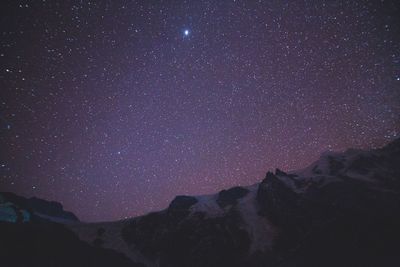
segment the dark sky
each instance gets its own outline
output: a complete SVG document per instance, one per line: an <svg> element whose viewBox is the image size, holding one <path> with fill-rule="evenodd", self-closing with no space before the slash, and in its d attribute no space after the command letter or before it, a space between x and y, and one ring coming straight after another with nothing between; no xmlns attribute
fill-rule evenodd
<svg viewBox="0 0 400 267"><path fill-rule="evenodd" d="M23 1L1 1L0 46L0 191L10 191L26 196L36 196L61 202L83 220L94 221L118 219L164 208L175 195L212 193L236 185L247 185L260 181L267 170L277 167L288 170L304 167L326 150L343 150L350 147L365 148L380 146L400 135L400 1L225 1L221 0L209 1L67 1L63 0Z"/></svg>

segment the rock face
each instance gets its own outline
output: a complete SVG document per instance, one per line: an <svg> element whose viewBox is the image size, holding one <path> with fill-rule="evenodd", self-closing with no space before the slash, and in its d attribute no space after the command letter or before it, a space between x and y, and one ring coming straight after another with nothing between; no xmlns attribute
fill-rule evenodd
<svg viewBox="0 0 400 267"><path fill-rule="evenodd" d="M167 209L124 221L93 224L76 223L67 226L78 234L82 241L62 225L40 220L31 220L27 223L0 223L0 259L7 259L6 263L13 263L11 258L16 258L21 254L29 256L18 259L18 263L4 266L54 266L55 257L62 259L63 263L56 266L96 266L201 267L239 267L244 266L255 267L274 266L279 267L304 266L400 266L400 257L397 249L400 239L400 138L382 148L368 151L351 150L341 153L324 153L319 160L302 170L288 173L278 169L274 172L268 172L261 183L246 187L236 187L221 191L216 195L196 196L176 196ZM31 212L41 210L16 199L12 203ZM60 206L54 203L46 210L46 214L59 214ZM34 250L34 244L41 244L44 250ZM128 258L114 251L123 252ZM70 251L67 258L66 251Z"/></svg>
<svg viewBox="0 0 400 267"><path fill-rule="evenodd" d="M19 196L13 193L7 192L0 192L0 211L2 206L12 206L16 210L16 214L21 213L24 221L31 220L48 220L52 221L55 220L77 222L80 220L71 212L65 211L60 203L52 201L48 201L34 197L32 198L27 198ZM17 222L18 220L3 220L6 221L12 221Z"/></svg>
<svg viewBox="0 0 400 267"><path fill-rule="evenodd" d="M312 172L323 177L303 176L290 177L286 174L278 171L274 174L269 173L259 186L257 197L261 215L265 216L281 230L275 241L274 254L282 260L286 266L395 266L399 264L400 260L394 249L400 240L400 231L399 226L400 220L400 199L400 194L398 185L400 178L400 152L399 139L384 148L368 152L354 151L349 151L339 155L325 157L312 167ZM302 183L290 183L292 179L302 180Z"/></svg>
<svg viewBox="0 0 400 267"><path fill-rule="evenodd" d="M171 214L180 214L178 213L186 214L189 212L189 208L198 202L198 201L195 197L187 196L177 196L170 204L168 208L168 212Z"/></svg>
<svg viewBox="0 0 400 267"><path fill-rule="evenodd" d="M122 236L127 243L135 247L141 253L152 260L157 260L161 266L232 266L244 266L244 258L250 246L250 240L248 234L243 228L243 222L238 214L233 210L223 216L210 218L204 213L200 212L196 212L189 214L189 211L184 209L176 210L177 206L183 206L187 208L194 203L194 199L184 198L180 198L174 200L166 211L153 213L133 220L123 228ZM183 201L178 205L177 201Z"/></svg>
<svg viewBox="0 0 400 267"><path fill-rule="evenodd" d="M238 200L238 199L242 198L247 195L249 191L248 189L241 187L234 187L227 190L222 190L218 195L218 199L216 200L218 204L221 208L224 208L229 205L236 205Z"/></svg>
<svg viewBox="0 0 400 267"><path fill-rule="evenodd" d="M28 200L28 204L31 209L36 213L38 213L43 214L48 216L60 218L73 221L79 221L78 217L76 215L71 212L67 211L64 210L63 207L60 203L52 201L51 202L41 199L33 197Z"/></svg>
<svg viewBox="0 0 400 267"><path fill-rule="evenodd" d="M150 214L133 220L126 224L123 229L123 236L133 249L157 263L149 266L393 266L397 266L400 262L395 249L400 241L400 192L399 188L400 172L400 142L397 140L383 148L371 151L349 150L343 153L326 153L316 162L302 171L287 173L277 169L274 173L268 172L264 180L255 188L254 203L247 196L252 191L248 188L236 187L222 191L204 203L193 197L177 197L165 211ZM269 222L277 230L276 235L266 235L261 238L266 242L272 238L272 245L260 250L250 250L255 241L254 230ZM254 207L257 211L257 216L265 218L265 222L251 216L245 211ZM220 208L220 212L215 212L215 207ZM199 211L199 207L208 207Z"/></svg>
<svg viewBox="0 0 400 267"><path fill-rule="evenodd" d="M260 207L260 215L267 216L273 223L278 224L290 224L292 219L293 215L290 215L298 212L299 206L299 199L297 194L287 185L282 181L277 176L270 172L268 172L264 180L260 184L258 188L257 195L257 200Z"/></svg>

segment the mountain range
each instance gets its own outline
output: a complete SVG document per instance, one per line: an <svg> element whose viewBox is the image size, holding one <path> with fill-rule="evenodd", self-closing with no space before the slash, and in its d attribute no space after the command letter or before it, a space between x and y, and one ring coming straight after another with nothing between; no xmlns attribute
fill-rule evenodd
<svg viewBox="0 0 400 267"><path fill-rule="evenodd" d="M246 187L234 187L214 194L198 196L176 196L166 209L130 219L112 222L96 223L81 223L74 214L64 210L61 204L34 198L27 199L11 193L0 193L0 266L100 266L165 267L278 266L282 267L297 266L400 266L400 255L397 248L400 244L400 139L396 139L382 148L367 150L350 149L344 152L329 152L322 154L318 160L302 170L287 172L277 169L273 172L267 172L262 182Z"/></svg>

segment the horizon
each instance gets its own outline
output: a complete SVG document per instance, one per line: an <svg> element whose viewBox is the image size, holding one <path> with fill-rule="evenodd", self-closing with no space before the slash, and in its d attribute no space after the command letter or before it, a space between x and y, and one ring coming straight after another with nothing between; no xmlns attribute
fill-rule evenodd
<svg viewBox="0 0 400 267"><path fill-rule="evenodd" d="M28 196L20 195L27 198L37 198L45 200L50 202L55 201L59 203L63 206L64 211L71 212L78 217L79 221L85 223L103 223L119 221L144 216L152 212L160 211L166 209L171 202L176 196L180 196L182 194L177 194L169 200L166 206L161 208L148 211L141 214L135 214L131 216L127 216L123 218L119 218L115 219L107 220L89 221L83 220L78 216L76 212L65 207L63 203L52 199L48 199L40 198L36 196ZM229 187L225 188L218 189L214 192L208 192L204 194L199 194L189 195L192 196L198 197L201 196L214 195L219 193L221 190L225 190L237 186L246 187L250 187L257 184L261 183L264 178L265 180L265 174L268 172L276 172L274 171L280 168L275 168L264 171L264 176L260 178L257 182L249 184L241 185L233 185ZM319 158L307 164L302 168L294 170L280 170L289 173L294 173L302 170L310 166L318 161L322 155L329 152L338 153L345 153L349 149L356 149L354 148L347 148L347 149L339 151L328 150L321 152ZM400 140L399 136L393 139L388 141L384 144L380 146L375 146L368 149L361 149L366 151L370 150L383 148L396 140ZM14 192L9 191L12 193Z"/></svg>
<svg viewBox="0 0 400 267"><path fill-rule="evenodd" d="M400 136L400 27L398 2L393 0L362 3L341 1L312 3L306 2L196 1L151 3L147 1L126 2L122 1L76 2L57 1L20 2L8 1L1 2L0 79L2 86L0 100L0 190L57 201L85 222L111 221L144 214L165 208L176 195L194 195L212 193L234 186L253 184L262 180L267 170L277 168L287 171L303 168L317 159L326 150L340 151L351 148L367 149L382 146Z"/></svg>

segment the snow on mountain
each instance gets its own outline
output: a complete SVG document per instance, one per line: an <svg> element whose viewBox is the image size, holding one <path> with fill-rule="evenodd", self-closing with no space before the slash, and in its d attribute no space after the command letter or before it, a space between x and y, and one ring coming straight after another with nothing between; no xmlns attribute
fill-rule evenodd
<svg viewBox="0 0 400 267"><path fill-rule="evenodd" d="M302 170L286 172L277 169L274 173L268 172L265 178L259 183L245 187L234 187L214 194L197 196L178 196L172 201L167 209L127 220L99 223L84 223L78 222L65 224L83 241L96 248L117 251L136 263L131 266L208 266L344 266L398 266L400 262L396 249L400 235L400 216L398 212L400 208L400 138L382 148L367 151L351 149L341 153L329 152L322 154L319 160Z"/></svg>
<svg viewBox="0 0 400 267"><path fill-rule="evenodd" d="M52 201L43 200L35 197L29 198L22 197L10 192L0 192L0 221L19 222L27 222L33 220L47 220L62 223L68 223L77 222L80 220L71 212L65 211L63 207L60 203Z"/></svg>

